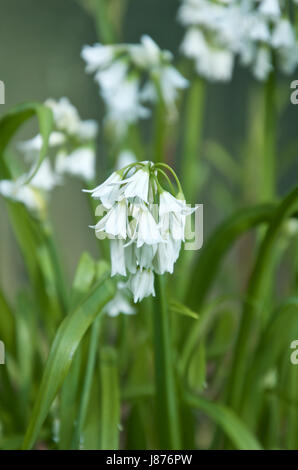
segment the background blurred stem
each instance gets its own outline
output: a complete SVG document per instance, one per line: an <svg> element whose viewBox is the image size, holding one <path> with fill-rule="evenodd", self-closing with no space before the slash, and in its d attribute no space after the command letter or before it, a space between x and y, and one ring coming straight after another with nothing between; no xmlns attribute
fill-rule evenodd
<svg viewBox="0 0 298 470"><path fill-rule="evenodd" d="M114 43L116 39L114 29L112 25L109 17L107 4L106 0L94 0L94 11L97 31L100 39L103 43Z"/></svg>
<svg viewBox="0 0 298 470"><path fill-rule="evenodd" d="M198 161L202 138L203 116L204 112L205 90L205 82L200 78L196 76L188 92L186 107L186 111L184 139L182 158L182 183L187 201L193 203L195 202L197 183L199 175L199 163Z"/></svg>
<svg viewBox="0 0 298 470"><path fill-rule="evenodd" d="M155 370L156 391L157 425L160 438L160 449L181 449L181 442L175 380L173 363L169 312L166 300L164 281L163 276L157 276L156 281L156 297L153 310L154 336Z"/></svg>
<svg viewBox="0 0 298 470"><path fill-rule="evenodd" d="M276 85L275 80L275 74L273 71L269 77L265 86L264 95L264 132L263 153L261 161L262 167L261 196L261 201L266 201L274 199L276 192L276 134L277 136L276 119L275 92Z"/></svg>
<svg viewBox="0 0 298 470"><path fill-rule="evenodd" d="M52 264L52 266L55 277L56 288L57 294L61 307L63 313L66 314L68 305L68 299L63 272L62 271L60 262L52 230L48 224L43 228L45 242Z"/></svg>
<svg viewBox="0 0 298 470"><path fill-rule="evenodd" d="M72 444L72 449L78 449L80 445L81 438L84 424L87 412L91 391L93 376L95 365L96 358L98 345L99 334L101 323L101 317L98 317L94 323L91 328L91 333L88 354L86 366L86 370L79 408L76 427Z"/></svg>

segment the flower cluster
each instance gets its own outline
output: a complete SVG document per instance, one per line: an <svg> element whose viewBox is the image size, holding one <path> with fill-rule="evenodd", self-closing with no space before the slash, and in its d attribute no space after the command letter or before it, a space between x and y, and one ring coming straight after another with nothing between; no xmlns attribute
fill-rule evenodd
<svg viewBox="0 0 298 470"><path fill-rule="evenodd" d="M63 176L67 174L76 176L90 183L94 179L96 158L94 144L98 129L97 123L92 120L81 120L77 110L67 98L62 98L58 101L50 99L44 103L53 111L54 129L49 138L49 149L54 152L53 158L46 156L34 177L27 184L28 176L23 175L15 180L4 180L0 182L0 193L5 197L25 204L30 211L41 212L45 207L45 196L56 186L63 182ZM33 168L43 144L42 136L38 133L35 137L19 144L18 148L29 165Z"/></svg>
<svg viewBox="0 0 298 470"><path fill-rule="evenodd" d="M231 79L236 56L239 56L241 63L252 68L255 77L259 80L265 80L273 68L273 54L277 64L284 73L292 73L298 64L298 48L294 25L286 15L286 2L277 0L183 0L178 13L178 19L188 29L181 45L182 53L195 61L196 70L200 76L212 81L227 81Z"/></svg>
<svg viewBox="0 0 298 470"><path fill-rule="evenodd" d="M97 237L102 238L106 237L110 238L111 263L111 276L120 275L128 278L127 286L133 294L135 303L147 296L155 295L154 286L154 274L173 273L174 265L179 256L182 243L185 239L185 231L186 217L195 210L187 206L178 178L170 167L164 164L154 164L150 161L131 164L115 172L103 183L90 192L93 198L101 201L100 209L107 212L94 227ZM178 186L178 192L176 196L163 188L160 182L160 177L165 178L171 184L165 170L169 170L175 178Z"/></svg>
<svg viewBox="0 0 298 470"><path fill-rule="evenodd" d="M148 35L143 35L139 44L126 44L108 45L96 44L92 46L84 46L81 54L87 65L86 69L87 73L95 73L95 80L100 88L100 92L107 109L106 121L115 131L116 135L121 136L125 133L129 125L150 116L149 104L161 98L171 112L175 111L175 104L178 90L188 87L188 82L176 69L171 63L173 58L169 51L162 51Z"/></svg>

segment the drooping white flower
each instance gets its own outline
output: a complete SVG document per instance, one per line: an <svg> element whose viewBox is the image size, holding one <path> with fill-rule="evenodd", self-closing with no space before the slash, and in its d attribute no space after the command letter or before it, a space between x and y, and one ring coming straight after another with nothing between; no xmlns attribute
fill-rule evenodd
<svg viewBox="0 0 298 470"><path fill-rule="evenodd" d="M258 50L256 60L253 71L256 78L261 81L266 80L269 75L273 67L271 57L271 53L268 47L263 46Z"/></svg>
<svg viewBox="0 0 298 470"><path fill-rule="evenodd" d="M111 63L109 67L104 69L99 69L94 78L101 88L101 93L103 97L107 100L121 87L123 83L126 79L128 72L128 64L122 60L118 60L112 63Z"/></svg>
<svg viewBox="0 0 298 470"><path fill-rule="evenodd" d="M94 226L96 233L103 232L114 237L118 237L124 241L127 237L127 203L125 199L122 200L113 205L106 215Z"/></svg>
<svg viewBox="0 0 298 470"><path fill-rule="evenodd" d="M172 239L178 241L184 241L185 235L186 217L192 214L195 210L195 208L191 208L187 206L185 200L176 198L173 195L166 191L163 191L160 196L159 216L163 234L170 233Z"/></svg>
<svg viewBox="0 0 298 470"><path fill-rule="evenodd" d="M139 66L145 68L151 67L155 67L159 65L162 54L162 52L158 46L155 42L151 37L147 35L142 35L139 45L133 45L130 47L130 51L133 61Z"/></svg>
<svg viewBox="0 0 298 470"><path fill-rule="evenodd" d="M118 274L122 276L126 276L126 270L124 244L123 240L119 239L111 239L110 243L111 263L111 275L112 277Z"/></svg>
<svg viewBox="0 0 298 470"><path fill-rule="evenodd" d="M113 60L114 56L114 50L112 46L104 46L98 43L91 46L85 45L82 50L81 56L86 63L86 72L91 73L95 72L99 68L108 66Z"/></svg>
<svg viewBox="0 0 298 470"><path fill-rule="evenodd" d="M272 39L271 43L274 48L292 48L295 44L295 36L293 28L291 24L286 18L282 19L277 23L273 32Z"/></svg>
<svg viewBox="0 0 298 470"><path fill-rule="evenodd" d="M174 105L177 99L178 91L185 89L189 86L189 82L182 75L177 69L172 66L168 65L169 66L162 67L159 73L160 81L160 90L163 98L166 104L170 107Z"/></svg>
<svg viewBox="0 0 298 470"><path fill-rule="evenodd" d="M198 59L208 53L208 46L204 35L202 31L196 28L189 28L186 33L180 47L181 52L187 57L194 59Z"/></svg>
<svg viewBox="0 0 298 470"><path fill-rule="evenodd" d="M135 274L132 274L129 279L128 284L129 289L132 291L134 298L134 302L136 303L146 297L151 296L149 295L155 296L154 281L154 275L152 270L148 269L138 269Z"/></svg>
<svg viewBox="0 0 298 470"><path fill-rule="evenodd" d="M280 9L279 0L261 0L260 3L258 10L260 13L272 19L278 18L279 17L281 12Z"/></svg>
<svg viewBox="0 0 298 470"><path fill-rule="evenodd" d="M249 17L247 27L247 35L248 39L255 41L261 41L259 42L269 43L270 41L271 35L269 25L265 18L264 18L257 14L251 14Z"/></svg>
<svg viewBox="0 0 298 470"><path fill-rule="evenodd" d="M133 292L135 303L143 298L154 293L154 272L161 275L166 272L173 273L175 263L178 259L182 243L185 238L186 219L195 209L188 207L184 199L180 183L174 172L179 191L177 197L163 189L159 180L160 164L155 165L151 162L140 162L126 166L114 173L102 184L91 191L92 197L104 202L107 197L110 206L108 211L93 228L100 239L104 236L112 237L111 244L111 252L112 276L117 274L128 277L127 287ZM128 178L127 173L132 173ZM164 168L169 169L166 164Z"/></svg>
<svg viewBox="0 0 298 470"><path fill-rule="evenodd" d="M134 208L133 216L136 220L136 227L132 235L132 239L135 240L138 248L143 246L145 244L150 245L154 245L162 241L160 230L150 210L146 206L145 204L139 204L137 208Z"/></svg>
<svg viewBox="0 0 298 470"><path fill-rule="evenodd" d="M106 181L94 189L92 190L82 190L85 192L89 192L94 199L100 200L105 208L109 209L113 206L115 202L120 196L120 186L121 178L120 173L114 172Z"/></svg>
<svg viewBox="0 0 298 470"><path fill-rule="evenodd" d="M178 258L181 248L181 240L174 240L170 233L167 238L167 242L159 243L157 247L156 254L153 260L154 271L158 274L162 275L167 272L172 274L174 270L174 265Z"/></svg>
<svg viewBox="0 0 298 470"><path fill-rule="evenodd" d="M131 176L122 182L125 182L124 193L125 198L132 198L137 197L146 202L148 202L149 186L149 171L142 169L140 169Z"/></svg>

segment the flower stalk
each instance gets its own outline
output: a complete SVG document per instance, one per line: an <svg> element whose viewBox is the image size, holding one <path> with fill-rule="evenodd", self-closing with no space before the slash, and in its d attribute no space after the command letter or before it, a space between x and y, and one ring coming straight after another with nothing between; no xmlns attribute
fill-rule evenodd
<svg viewBox="0 0 298 470"><path fill-rule="evenodd" d="M181 449L181 440L179 422L179 416L177 398L176 392L175 375L173 360L171 340L171 328L168 308L165 291L165 281L163 276L156 276L156 297L154 303L153 314L154 336L155 379L156 395L156 409L160 440L159 444L161 449Z"/></svg>

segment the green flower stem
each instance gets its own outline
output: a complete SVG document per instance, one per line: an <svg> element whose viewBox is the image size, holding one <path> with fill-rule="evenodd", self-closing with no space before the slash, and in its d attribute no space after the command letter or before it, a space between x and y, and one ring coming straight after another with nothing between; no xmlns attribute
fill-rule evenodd
<svg viewBox="0 0 298 470"><path fill-rule="evenodd" d="M119 380L118 375L118 359L116 350L110 347L106 347L100 350L100 364L101 386L101 443L100 448L103 450L119 450L119 440L121 416Z"/></svg>
<svg viewBox="0 0 298 470"><path fill-rule="evenodd" d="M68 297L66 288L65 284L64 275L61 268L61 265L55 242L51 228L47 225L43 230L44 234L45 244L47 248L52 265L54 276L55 274L55 284L58 298L61 306L62 312L66 313L68 309Z"/></svg>
<svg viewBox="0 0 298 470"><path fill-rule="evenodd" d="M154 149L155 163L161 163L165 161L166 141L166 109L161 97L159 101L156 105L154 131L155 135L154 140Z"/></svg>
<svg viewBox="0 0 298 470"><path fill-rule="evenodd" d="M116 37L115 32L110 20L108 12L107 1L105 0L94 0L94 10L93 8L95 19L96 27L99 38L101 42L107 44L116 42Z"/></svg>
<svg viewBox="0 0 298 470"><path fill-rule="evenodd" d="M181 442L179 422L179 418L174 369L172 353L171 336L169 313L166 298L164 282L164 278L157 275L156 286L156 297L153 308L154 340L155 364L156 399L157 423L160 439L160 449L181 449Z"/></svg>
<svg viewBox="0 0 298 470"><path fill-rule="evenodd" d="M205 94L205 82L197 76L193 82L191 87L188 93L186 107L186 115L183 150L182 161L182 185L185 191L187 202L193 203L196 194L199 172L199 153L201 145L204 108Z"/></svg>
<svg viewBox="0 0 298 470"><path fill-rule="evenodd" d="M273 71L269 77L265 86L264 95L264 128L263 157L261 161L262 168L261 195L261 200L266 201L274 199L276 192L276 136L277 132L276 125L275 89L276 88L275 79L275 74Z"/></svg>
<svg viewBox="0 0 298 470"><path fill-rule="evenodd" d="M275 251L279 236L280 229L285 220L298 210L298 187L296 187L283 201L277 209L268 228L260 248L248 288L247 295L244 305L242 319L234 353L234 363L232 370L230 381L228 402L236 411L240 411L242 404L245 378L247 373L247 361L249 357L252 328L260 319L266 296L266 289L268 285L268 275L271 276L272 268L272 256Z"/></svg>
<svg viewBox="0 0 298 470"><path fill-rule="evenodd" d="M80 401L77 423L72 444L72 449L79 449L80 441L86 416L90 397L94 370L95 368L96 354L97 356L99 334L101 323L101 315L96 320L92 326L87 360L85 377Z"/></svg>

